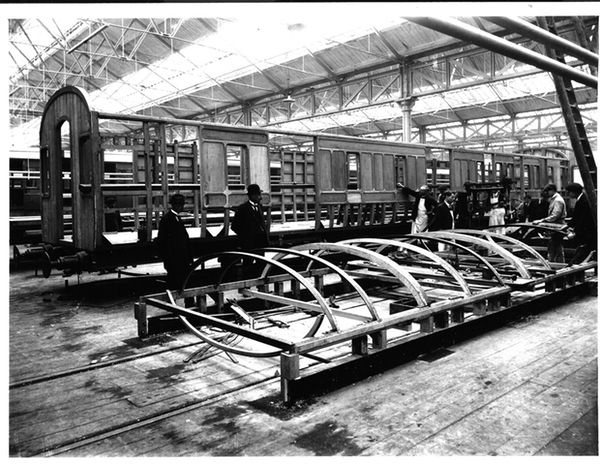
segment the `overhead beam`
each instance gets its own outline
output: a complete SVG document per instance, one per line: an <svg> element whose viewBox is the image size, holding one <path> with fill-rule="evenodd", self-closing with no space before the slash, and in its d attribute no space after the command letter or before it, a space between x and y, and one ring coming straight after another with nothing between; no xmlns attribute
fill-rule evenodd
<svg viewBox="0 0 600 465"><path fill-rule="evenodd" d="M598 67L599 55L580 46L542 29L537 26L519 18L503 17L484 17L486 20L527 37L577 58L594 67Z"/></svg>
<svg viewBox="0 0 600 465"><path fill-rule="evenodd" d="M66 53L70 54L86 43L94 37L99 34L105 29L108 28L108 24L104 24L90 34L85 38L80 41L72 47L66 51L68 52Z"/></svg>
<svg viewBox="0 0 600 465"><path fill-rule="evenodd" d="M457 20L450 18L428 17L406 17L406 19L422 26L456 38L468 41L474 44L531 65L548 72L553 72L596 89L599 83L597 78L540 54L519 46Z"/></svg>

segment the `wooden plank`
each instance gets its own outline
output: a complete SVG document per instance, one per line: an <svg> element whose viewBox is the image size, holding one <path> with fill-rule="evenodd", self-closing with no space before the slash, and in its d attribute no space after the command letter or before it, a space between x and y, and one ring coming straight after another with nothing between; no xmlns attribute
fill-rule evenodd
<svg viewBox="0 0 600 465"><path fill-rule="evenodd" d="M258 298L267 301L279 303L300 309L316 312L322 313L324 312L320 305L313 303L285 297L273 294L268 294L264 292L252 291L247 289L243 289L242 293L245 297L249 297Z"/></svg>

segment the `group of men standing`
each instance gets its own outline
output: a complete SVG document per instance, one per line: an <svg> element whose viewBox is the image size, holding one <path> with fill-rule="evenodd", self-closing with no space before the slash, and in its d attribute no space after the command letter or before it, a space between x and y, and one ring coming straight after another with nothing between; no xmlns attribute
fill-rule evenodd
<svg viewBox="0 0 600 465"><path fill-rule="evenodd" d="M588 256L591 251L596 250L597 242L597 232L587 197L583 191L583 187L578 183L572 183L566 186L565 190L575 202L571 218L566 223L567 207L565 200L559 193L555 184L549 182L541 192L542 200L548 204L547 215L531 222L536 225L543 225L555 228L556 232L551 234L548 242L547 259L552 262L565 264L564 247L563 241L565 237L577 246L576 254L570 263L579 263ZM400 184L398 185L403 192L416 198L412 213L412 233L450 229L454 229L455 220L453 205L456 199L456 194L446 188L441 191L437 201L430 194L430 188L426 185L421 186L417 192ZM492 193L490 197L490 225L503 224L503 217L501 222L493 213L503 214L502 204Z"/></svg>
<svg viewBox="0 0 600 465"><path fill-rule="evenodd" d="M589 202L580 183L569 183L565 189L569 197L575 201L571 216L567 222L567 206L565 200L557 191L557 187L554 183L546 185L541 194L544 199L548 204L548 211L545 217L534 220L532 224L549 226L555 228L557 232L551 234L548 244L547 257L550 262L565 263L564 248L563 242L565 238L573 243L577 247L575 255L569 264L579 263L597 248L597 233Z"/></svg>
<svg viewBox="0 0 600 465"><path fill-rule="evenodd" d="M171 209L161 218L156 243L167 273L167 289L180 289L184 284L193 261L188 232L180 216L185 204L185 197L181 194L174 194L170 199ZM262 192L258 184L250 184L247 189L248 200L239 206L232 222L231 228L240 239L240 248L245 252L269 246L269 232L262 205L261 206ZM254 257L246 256L242 259L243 273L248 275L255 262Z"/></svg>
<svg viewBox="0 0 600 465"><path fill-rule="evenodd" d="M548 201L548 215L532 222L537 225L552 225L557 231L549 238L547 258L550 262L565 263L563 240L565 236L578 246L576 254L571 263L579 263L588 256L591 251L596 250L597 240L596 229L589 203L581 185L577 183L566 185L566 192L576 201L571 218L566 223L567 209L565 199L558 193L556 184L547 184L540 194ZM176 193L170 200L171 208L161 220L156 241L167 272L167 286L171 289L179 289L183 284L193 260L189 242L189 236L180 216L185 204L185 196ZM455 224L455 214L453 205L456 199L456 193L447 188L441 189L437 200L432 197L428 185L422 185L417 192L399 183L398 187L405 193L415 197L412 215L412 233L453 229ZM269 230L261 203L263 193L257 184L251 184L247 189L248 200L239 206L232 221L231 228L239 238L241 251L248 252L269 246ZM254 257L247 255L242 259L243 273L247 274L255 263Z"/></svg>

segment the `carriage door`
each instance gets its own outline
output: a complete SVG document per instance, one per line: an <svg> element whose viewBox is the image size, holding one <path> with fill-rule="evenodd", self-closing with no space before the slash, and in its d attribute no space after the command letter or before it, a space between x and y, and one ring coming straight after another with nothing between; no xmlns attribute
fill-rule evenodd
<svg viewBox="0 0 600 465"><path fill-rule="evenodd" d="M268 221L270 221L271 191L269 172L268 136L264 133L250 131L245 128L223 129L207 125L201 129L200 169L203 196L202 205L202 232L203 238L207 230L207 215L209 211L223 215L223 234L229 234L230 211L247 200L246 187L256 182L263 190L262 203L267 211ZM211 234L220 232L214 230Z"/></svg>

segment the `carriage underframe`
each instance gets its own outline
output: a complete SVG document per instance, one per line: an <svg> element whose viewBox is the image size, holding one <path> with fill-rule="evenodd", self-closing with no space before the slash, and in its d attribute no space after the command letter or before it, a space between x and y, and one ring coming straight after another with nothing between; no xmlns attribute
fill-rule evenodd
<svg viewBox="0 0 600 465"><path fill-rule="evenodd" d="M590 257L582 263L570 266L549 262L534 248L517 239L489 231L471 231L463 230L409 235L394 239L362 238L330 243L312 243L285 249L272 248L254 252L229 251L203 257L195 262L191 272L217 256L227 262L217 283L142 296L134 306L139 336L143 338L165 331L164 318L174 318L208 345L225 352L233 361L240 363L237 357L271 358L278 357L282 400L290 403L306 394L306 384L324 374L339 369L377 357L387 359L385 365L402 362L398 354L407 352L406 347L429 336L451 330L474 321L494 317L528 303L581 286L589 286L597 281L597 263ZM248 256L257 261L255 276L231 280L232 272ZM447 246L445 251L437 251L439 243Z"/></svg>

